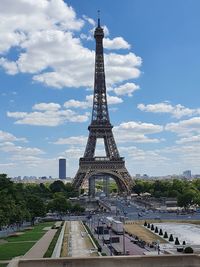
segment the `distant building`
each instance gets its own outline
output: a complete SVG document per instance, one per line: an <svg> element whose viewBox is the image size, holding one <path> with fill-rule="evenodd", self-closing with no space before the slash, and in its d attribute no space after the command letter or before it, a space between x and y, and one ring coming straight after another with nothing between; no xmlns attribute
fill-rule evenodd
<svg viewBox="0 0 200 267"><path fill-rule="evenodd" d="M142 178L144 179L148 179L150 177L146 174L143 174Z"/></svg>
<svg viewBox="0 0 200 267"><path fill-rule="evenodd" d="M183 172L183 177L189 179L192 177L191 170L187 170Z"/></svg>
<svg viewBox="0 0 200 267"><path fill-rule="evenodd" d="M63 159L59 159L59 179L66 179L66 159L62 158Z"/></svg>

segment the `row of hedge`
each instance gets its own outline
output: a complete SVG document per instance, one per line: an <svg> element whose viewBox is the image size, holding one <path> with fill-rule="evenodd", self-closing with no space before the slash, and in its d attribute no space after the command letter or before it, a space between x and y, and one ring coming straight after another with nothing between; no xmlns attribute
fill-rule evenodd
<svg viewBox="0 0 200 267"><path fill-rule="evenodd" d="M173 242L174 240L174 238L172 234L171 233L169 237L168 234L165 230L164 235L162 229L158 230L158 226L154 227L154 224L147 223L145 220L144 225L144 226L148 228L152 231L153 231L157 234L161 236L164 236L162 237L169 240L169 242ZM193 253L193 249L191 247L187 247L184 249L184 253ZM176 237L175 240L174 244L176 245L180 245L180 243L178 239L178 237ZM186 244L186 243L184 240L182 244L184 247Z"/></svg>
<svg viewBox="0 0 200 267"><path fill-rule="evenodd" d="M44 253L44 258L48 258L51 257L55 247L61 231L62 230L63 222L60 227L59 225L59 228L55 226L52 227L52 229L58 229L53 238L45 254Z"/></svg>

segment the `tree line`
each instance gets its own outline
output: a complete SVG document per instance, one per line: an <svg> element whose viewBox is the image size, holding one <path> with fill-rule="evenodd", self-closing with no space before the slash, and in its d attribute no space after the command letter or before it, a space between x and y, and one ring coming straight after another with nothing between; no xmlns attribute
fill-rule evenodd
<svg viewBox="0 0 200 267"><path fill-rule="evenodd" d="M176 198L178 206L186 208L188 208L192 205L200 205L200 179L195 179L191 181L183 179L159 180L154 180L146 181L148 180L135 179L135 184L132 189L133 192L139 194L139 195L146 192L150 193L152 197L158 198L163 197L169 197Z"/></svg>
<svg viewBox="0 0 200 267"><path fill-rule="evenodd" d="M40 184L32 184L14 183L8 178L6 174L0 174L0 229L4 226L15 224L20 224L25 221L31 221L33 224L36 217L45 216L47 212L56 212L62 214L77 212L83 212L85 209L78 204L73 205L69 199L70 197L74 197L78 195L78 192L74 189L70 183L65 184L59 180L53 182L52 184L46 185L42 183Z"/></svg>

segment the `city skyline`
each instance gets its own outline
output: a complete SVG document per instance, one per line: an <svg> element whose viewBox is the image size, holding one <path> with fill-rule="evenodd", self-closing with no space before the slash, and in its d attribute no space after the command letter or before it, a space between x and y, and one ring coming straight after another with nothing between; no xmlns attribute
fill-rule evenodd
<svg viewBox="0 0 200 267"><path fill-rule="evenodd" d="M162 2L158 0L146 1L127 1L123 5L117 0L114 6L112 1L82 1L42 0L33 2L20 0L16 2L3 0L0 4L1 30L0 60L1 94L0 163L1 173L6 173L10 176L34 175L38 176L47 175L57 176L59 158L64 157L67 161L67 176L74 176L78 166L78 158L83 156L88 134L87 128L91 119L94 70L94 54L95 44L93 32L97 18L97 10L101 9L101 21L104 26L105 37L104 42L105 64L109 111L115 137L121 156L125 156L127 168L132 176L138 173L147 173L151 175L163 175L180 173L184 170L192 169L193 173L199 173L200 133L200 104L198 99L200 79L199 73L200 65L200 38L197 31L200 25L200 18L198 12L200 4L197 0L192 3L188 1L183 2L179 0ZM98 152L102 155L102 144L98 144Z"/></svg>

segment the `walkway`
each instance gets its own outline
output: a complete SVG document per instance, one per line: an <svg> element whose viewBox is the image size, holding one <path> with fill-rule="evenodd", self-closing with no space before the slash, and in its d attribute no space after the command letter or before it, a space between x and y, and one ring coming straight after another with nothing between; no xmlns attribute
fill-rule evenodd
<svg viewBox="0 0 200 267"><path fill-rule="evenodd" d="M46 233L44 234L42 238L38 241L37 240L36 244L22 257L27 259L30 258L42 258L47 250L57 230L58 229L51 229Z"/></svg>
<svg viewBox="0 0 200 267"><path fill-rule="evenodd" d="M93 245L86 232L85 231L85 230L81 223L77 221L71 221L70 238L71 239L70 246L71 244L70 252L71 252L69 256L76 257L85 257L98 256L97 252L95 250Z"/></svg>

